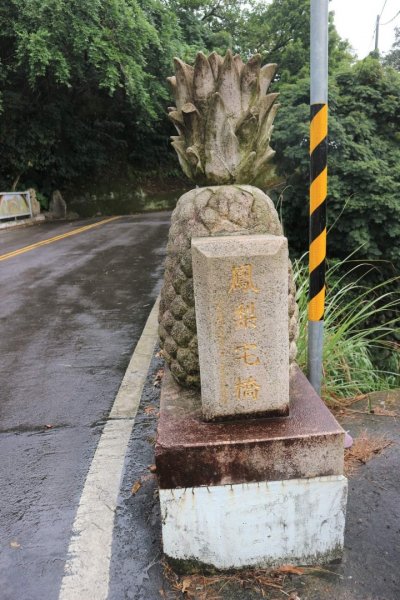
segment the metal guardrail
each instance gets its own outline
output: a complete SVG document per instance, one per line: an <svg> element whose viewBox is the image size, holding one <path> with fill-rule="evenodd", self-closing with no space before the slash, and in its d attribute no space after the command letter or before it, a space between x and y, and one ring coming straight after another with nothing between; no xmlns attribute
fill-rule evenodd
<svg viewBox="0 0 400 600"><path fill-rule="evenodd" d="M29 191L24 191L22 192L0 192L0 220L15 218L23 216L28 216L33 217L32 203Z"/></svg>

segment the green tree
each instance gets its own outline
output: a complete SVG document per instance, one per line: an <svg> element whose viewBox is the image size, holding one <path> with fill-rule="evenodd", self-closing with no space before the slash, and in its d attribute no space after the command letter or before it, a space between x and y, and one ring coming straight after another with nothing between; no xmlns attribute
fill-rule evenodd
<svg viewBox="0 0 400 600"><path fill-rule="evenodd" d="M168 95L164 80L170 69L172 56L179 53L182 45L180 29L175 15L159 0L101 0L4 0L0 7L0 77L2 145L0 149L1 179L2 186L9 186L20 178L40 181L49 187L106 165L112 157L119 156L121 162L152 154L143 152L144 144L147 149L153 144L157 156L157 145L161 145L159 155L165 154L166 141L161 144L159 131L163 128L163 114Z"/></svg>
<svg viewBox="0 0 400 600"><path fill-rule="evenodd" d="M245 24L240 29L237 42L239 49L245 54L261 53L264 63L273 62L279 65L278 77L279 81L294 81L309 72L310 32L310 0L274 0L268 4L259 0L253 0L252 4L244 11L243 18ZM350 59L348 44L340 38L335 28L333 13L329 17L329 55L330 69L336 68L341 61Z"/></svg>
<svg viewBox="0 0 400 600"><path fill-rule="evenodd" d="M167 0L168 5L177 17L187 45L186 52L183 58L192 63L198 51L210 52L214 50L222 54L229 48L240 50L237 41L240 37L240 33L245 19L245 14L243 10L246 5L245 0L208 0L201 2L197 0Z"/></svg>
<svg viewBox="0 0 400 600"><path fill-rule="evenodd" d="M377 58L369 57L352 65L344 66L331 76L330 82L329 103L330 107L328 164L329 174L328 207L328 226L332 226L328 239L328 252L330 256L344 257L362 245L359 256L369 259L389 260L398 266L400 258L400 248L397 242L400 235L400 75L392 69L382 66ZM276 120L274 139L279 170L285 181L281 188L282 209L289 239L298 252L304 252L308 246L308 181L309 159L308 153L309 137L309 81L305 78L295 83L281 86L281 107Z"/></svg>
<svg viewBox="0 0 400 600"><path fill-rule="evenodd" d="M388 66L392 67L398 71L400 71L400 27L395 28L395 40L393 45L391 49L384 58L383 63Z"/></svg>

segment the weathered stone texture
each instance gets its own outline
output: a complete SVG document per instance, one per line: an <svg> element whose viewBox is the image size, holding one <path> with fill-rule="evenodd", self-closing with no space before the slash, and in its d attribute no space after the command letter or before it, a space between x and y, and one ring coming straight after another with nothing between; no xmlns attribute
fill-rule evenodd
<svg viewBox="0 0 400 600"><path fill-rule="evenodd" d="M28 189L28 190L30 197L31 204L32 210L32 216L34 217L40 214L41 208L41 206L37 198L35 189L32 188Z"/></svg>
<svg viewBox="0 0 400 600"><path fill-rule="evenodd" d="M286 415L289 410L289 354L287 277L288 269L288 256L287 241L284 236L265 235L192 238L193 271L201 382L201 394L204 417L208 420L254 415Z"/></svg>
<svg viewBox="0 0 400 600"><path fill-rule="evenodd" d="M207 423L202 418L200 394L197 390L183 390L173 379L167 368L163 379L156 451L156 463L160 489L164 553L177 561L182 569L193 567L193 562L222 569L285 564L318 564L339 558L343 550L347 481L343 476L344 432L300 370L293 366L290 384L291 411L288 417L272 419L243 419L234 421Z"/></svg>
<svg viewBox="0 0 400 600"><path fill-rule="evenodd" d="M200 383L198 352L193 290L191 244L191 237L264 234L282 235L282 229L277 212L270 198L257 188L245 185L213 186L191 190L180 198L172 215L165 267L164 283L161 294L159 322L160 340L164 355L174 377L181 385L199 387ZM291 363L295 360L297 331L297 306L295 300L295 287L289 262L288 285L289 351Z"/></svg>
<svg viewBox="0 0 400 600"><path fill-rule="evenodd" d="M162 385L160 413L156 449L156 464L160 488L184 488L231 484L343 475L344 432L299 368L295 364L290 377L290 412L288 417L261 419L243 419L225 422L205 422L202 417L201 398L198 390L181 388L173 379L169 370L165 372Z"/></svg>
<svg viewBox="0 0 400 600"><path fill-rule="evenodd" d="M59 190L55 190L52 195L52 198L49 205L49 210L55 218L65 218L67 213L67 206L65 201L60 191Z"/></svg>
<svg viewBox="0 0 400 600"><path fill-rule="evenodd" d="M253 182L261 175L266 176L271 170L269 162L275 153L269 145L275 115L278 107L276 103L277 93L266 94L276 70L276 64L261 65L261 55L255 54L245 65L241 58L228 50L224 58L213 52L208 58L199 51L193 68L179 59L175 59L175 76L168 78L174 97L176 106L170 108L169 117L177 129L178 136L172 136L172 144L176 151L184 173L196 183L224 184Z"/></svg>
<svg viewBox="0 0 400 600"><path fill-rule="evenodd" d="M214 568L227 570L248 567L266 567L282 565L307 565L326 564L341 557L343 552L347 486L347 479L343 476L322 477L218 486L160 490L163 549L175 567L184 572Z"/></svg>

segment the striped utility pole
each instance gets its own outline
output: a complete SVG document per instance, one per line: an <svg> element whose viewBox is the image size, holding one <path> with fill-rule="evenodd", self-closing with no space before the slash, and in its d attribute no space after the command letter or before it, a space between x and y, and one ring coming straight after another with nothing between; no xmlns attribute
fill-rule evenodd
<svg viewBox="0 0 400 600"><path fill-rule="evenodd" d="M310 68L311 72L310 95L310 107L311 111L310 124L310 225L309 270L310 274L309 291L308 334L308 377L315 390L320 394L322 373L323 333L325 294L326 227L327 169L327 149L328 115L327 95L328 89L328 6L329 0L311 0L311 41Z"/></svg>

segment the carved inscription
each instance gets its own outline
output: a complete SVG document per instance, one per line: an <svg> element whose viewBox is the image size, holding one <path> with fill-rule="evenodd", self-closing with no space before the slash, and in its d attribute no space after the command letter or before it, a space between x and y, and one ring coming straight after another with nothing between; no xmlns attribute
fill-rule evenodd
<svg viewBox="0 0 400 600"><path fill-rule="evenodd" d="M257 318L255 310L255 302L251 302L247 304L240 304L235 310L235 321L237 329L255 329L257 326Z"/></svg>
<svg viewBox="0 0 400 600"><path fill-rule="evenodd" d="M211 421L220 418L233 418L253 415L286 414L289 403L288 335L287 240L281 236L263 234L201 237L192 239L193 272L201 383L201 399L204 418Z"/></svg>
<svg viewBox="0 0 400 600"><path fill-rule="evenodd" d="M229 293L238 292L248 294L258 294L259 290L254 281L252 264L242 264L244 265L232 266L232 272ZM242 302L234 308L234 319L237 330L249 330L257 328L256 302L250 301ZM247 400L245 399L257 400L261 387L252 373L247 377L238 377L235 382L235 391L237 400ZM235 357L242 365L252 367L260 365L260 360L257 345L253 343L242 343L236 345L234 349Z"/></svg>
<svg viewBox="0 0 400 600"><path fill-rule="evenodd" d="M240 377L236 379L235 386L236 397L238 400L247 399L257 400L260 389L260 386L254 378L251 375L250 377L241 379Z"/></svg>
<svg viewBox="0 0 400 600"><path fill-rule="evenodd" d="M256 288L253 281L252 270L253 268L251 264L244 264L246 265L234 266L232 269L232 274L231 285L229 290L229 294L234 291L252 291L259 294L259 289Z"/></svg>
<svg viewBox="0 0 400 600"><path fill-rule="evenodd" d="M245 343L246 344L237 345L235 348L236 359L243 361L244 365L252 366L260 364L260 360L255 352L257 349L257 345L253 344Z"/></svg>

